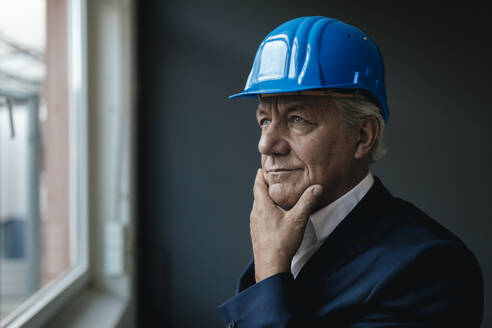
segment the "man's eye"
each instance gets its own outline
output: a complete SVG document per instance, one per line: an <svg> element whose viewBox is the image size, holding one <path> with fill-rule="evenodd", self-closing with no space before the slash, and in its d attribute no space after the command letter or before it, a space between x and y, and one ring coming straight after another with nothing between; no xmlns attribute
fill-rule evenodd
<svg viewBox="0 0 492 328"><path fill-rule="evenodd" d="M304 118L297 116L293 116L292 119L293 122L298 123L307 123L307 122Z"/></svg>
<svg viewBox="0 0 492 328"><path fill-rule="evenodd" d="M262 118L259 122L259 125L262 126L263 126L270 123L270 120L265 118L263 120Z"/></svg>

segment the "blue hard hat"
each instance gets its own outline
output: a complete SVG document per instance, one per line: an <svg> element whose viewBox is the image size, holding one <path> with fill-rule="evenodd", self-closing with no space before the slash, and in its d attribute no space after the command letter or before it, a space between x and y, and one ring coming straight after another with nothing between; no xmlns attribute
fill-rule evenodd
<svg viewBox="0 0 492 328"><path fill-rule="evenodd" d="M363 32L357 28L336 19L319 16L297 18L286 22L279 26L267 35L257 50L253 65L243 92L230 96L229 98L256 96L262 94L285 93L316 89L353 89L364 90L374 97L380 107L382 116L386 122L389 116L385 84L384 64L381 53L375 43Z"/></svg>

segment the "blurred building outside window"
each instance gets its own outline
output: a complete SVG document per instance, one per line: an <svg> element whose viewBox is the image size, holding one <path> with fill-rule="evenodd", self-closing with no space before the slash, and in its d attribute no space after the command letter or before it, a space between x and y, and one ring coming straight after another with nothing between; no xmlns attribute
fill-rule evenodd
<svg viewBox="0 0 492 328"><path fill-rule="evenodd" d="M84 106L80 106L81 96L81 66L80 29L74 21L71 11L81 0L0 0L0 326L4 327L22 311L22 306L42 289L54 284L71 270L85 263L80 255L83 247L87 246L80 230L78 187L82 182L79 169L86 159L81 147L85 144L80 117L84 116Z"/></svg>

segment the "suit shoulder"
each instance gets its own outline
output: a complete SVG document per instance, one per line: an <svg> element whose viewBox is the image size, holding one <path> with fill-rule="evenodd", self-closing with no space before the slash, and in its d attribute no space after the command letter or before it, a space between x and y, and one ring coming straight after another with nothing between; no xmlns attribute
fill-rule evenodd
<svg viewBox="0 0 492 328"><path fill-rule="evenodd" d="M406 242L420 244L427 242L449 242L467 248L461 239L452 232L437 221L429 216L423 211L411 203L399 198L393 198L391 208L384 220L394 220L398 223L394 225L394 230L387 236L392 236Z"/></svg>
<svg viewBox="0 0 492 328"><path fill-rule="evenodd" d="M392 202L391 209L381 222L391 222L391 228L386 231L377 244L387 251L381 254L399 261L410 260L423 255L427 258L435 257L438 263L444 259L453 260L456 265L462 263L471 266L479 273L481 271L478 260L473 253L460 238L414 205L404 200L395 197Z"/></svg>

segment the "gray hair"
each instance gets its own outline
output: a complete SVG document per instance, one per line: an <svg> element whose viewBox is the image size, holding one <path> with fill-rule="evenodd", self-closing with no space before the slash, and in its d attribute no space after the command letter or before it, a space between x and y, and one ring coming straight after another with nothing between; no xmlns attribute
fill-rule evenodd
<svg viewBox="0 0 492 328"><path fill-rule="evenodd" d="M331 97L336 106L342 111L342 115L347 124L351 127L355 126L368 116L375 116L379 124L379 134L369 155L370 162L373 163L382 158L387 151L383 143L384 120L381 114L378 106L368 99L354 98L349 98Z"/></svg>

